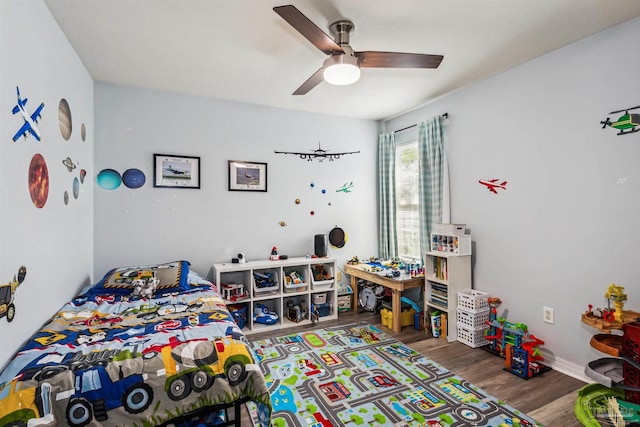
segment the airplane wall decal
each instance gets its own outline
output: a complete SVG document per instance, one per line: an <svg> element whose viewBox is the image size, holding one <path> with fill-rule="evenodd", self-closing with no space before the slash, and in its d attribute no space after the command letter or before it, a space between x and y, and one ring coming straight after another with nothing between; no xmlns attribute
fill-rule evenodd
<svg viewBox="0 0 640 427"><path fill-rule="evenodd" d="M22 126L13 137L13 141L16 142L21 137L27 138L27 134L31 134L37 141L41 140L40 132L37 126L37 122L40 116L45 103L40 104L33 114L29 115L25 108L28 100L26 97L23 101L20 94L19 87L17 87L17 105L12 109L12 113L14 114L20 113L24 122Z"/></svg>
<svg viewBox="0 0 640 427"><path fill-rule="evenodd" d="M335 191L337 192L341 192L348 193L352 191L349 189L354 187L353 181L349 182L351 183L346 183L340 188Z"/></svg>
<svg viewBox="0 0 640 427"><path fill-rule="evenodd" d="M290 154L297 155L304 160L311 161L314 159L318 159L319 162L321 162L325 159L332 161L339 158L344 155L351 154L356 154L360 152L359 150L350 152L330 153L326 150L322 149L319 141L318 149L314 150L310 153L292 152L274 151L274 153L279 154Z"/></svg>
<svg viewBox="0 0 640 427"><path fill-rule="evenodd" d="M500 183L498 183L498 179L496 178L497 179L487 180L479 180L478 182L481 184L486 186L492 193L497 194L497 190L495 189L501 189L506 190L507 181L504 181Z"/></svg>

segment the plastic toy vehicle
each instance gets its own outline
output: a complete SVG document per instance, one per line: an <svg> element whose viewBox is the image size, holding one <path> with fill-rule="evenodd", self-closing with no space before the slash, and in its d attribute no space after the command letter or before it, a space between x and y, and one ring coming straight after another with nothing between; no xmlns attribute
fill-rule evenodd
<svg viewBox="0 0 640 427"><path fill-rule="evenodd" d="M262 304L255 304L254 309L253 321L257 323L261 323L269 325L274 324L278 321L279 318L276 312L270 312L267 307Z"/></svg>

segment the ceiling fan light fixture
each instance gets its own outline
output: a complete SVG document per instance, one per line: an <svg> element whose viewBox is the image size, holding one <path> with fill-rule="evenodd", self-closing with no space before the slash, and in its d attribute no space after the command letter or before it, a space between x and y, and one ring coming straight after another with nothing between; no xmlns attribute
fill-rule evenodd
<svg viewBox="0 0 640 427"><path fill-rule="evenodd" d="M335 85L349 85L358 81L360 77L360 69L357 62L357 58L349 55L333 55L325 61L323 74L325 82Z"/></svg>

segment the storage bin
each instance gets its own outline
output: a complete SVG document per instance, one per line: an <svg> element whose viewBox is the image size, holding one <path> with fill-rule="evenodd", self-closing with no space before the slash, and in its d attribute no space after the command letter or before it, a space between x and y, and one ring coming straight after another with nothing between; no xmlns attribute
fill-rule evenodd
<svg viewBox="0 0 640 427"><path fill-rule="evenodd" d="M341 312L350 311L352 308L352 295L350 294L344 294L346 295L341 295L337 297L338 311Z"/></svg>
<svg viewBox="0 0 640 427"><path fill-rule="evenodd" d="M321 289L329 289L333 286L334 282L333 269L329 266L320 264L311 266L311 287L316 290Z"/></svg>
<svg viewBox="0 0 640 427"><path fill-rule="evenodd" d="M298 275L298 281L294 281L290 275L285 275L284 280L284 293L302 292L307 290L307 284L302 276Z"/></svg>
<svg viewBox="0 0 640 427"><path fill-rule="evenodd" d="M458 307L457 307L469 312L478 312L488 310L490 309L488 302L489 294L485 292L478 291L471 289L466 290L458 292Z"/></svg>
<svg viewBox="0 0 640 427"><path fill-rule="evenodd" d="M327 294L325 293L319 293L317 294L313 294L312 297L312 302L315 304L325 304L327 301Z"/></svg>
<svg viewBox="0 0 640 427"><path fill-rule="evenodd" d="M471 236L466 234L458 235L431 233L431 251L445 253L453 255L471 255Z"/></svg>
<svg viewBox="0 0 640 427"><path fill-rule="evenodd" d="M457 326L457 340L471 347L478 347L489 344L489 342L486 337L486 332L489 328L488 326L483 328L476 329L470 328L462 324L458 323Z"/></svg>
<svg viewBox="0 0 640 427"><path fill-rule="evenodd" d="M319 317L325 317L330 315L331 308L331 304L329 303L326 303L322 304L314 304L315 309L318 313Z"/></svg>
<svg viewBox="0 0 640 427"><path fill-rule="evenodd" d="M279 291L280 289L278 274L277 270L266 270L262 271L253 271L254 296L268 292Z"/></svg>
<svg viewBox="0 0 640 427"><path fill-rule="evenodd" d="M435 223L435 233L440 234L460 235L464 235L466 231L466 224L461 224L439 223Z"/></svg>
<svg viewBox="0 0 640 427"><path fill-rule="evenodd" d="M414 309L409 309L401 312L401 327L405 326L414 325L414 316L416 312ZM380 310L381 316L381 323L391 329L392 329L393 325L393 312L390 310L384 308Z"/></svg>
<svg viewBox="0 0 640 427"><path fill-rule="evenodd" d="M248 308L247 304L232 304L227 306L228 309L234 320L240 329L242 329L246 326L247 320L247 314Z"/></svg>
<svg viewBox="0 0 640 427"><path fill-rule="evenodd" d="M475 329L484 328L488 326L487 321L491 320L490 319L490 310L486 310L478 312L471 312L458 308L457 311L457 324L461 324L468 328Z"/></svg>
<svg viewBox="0 0 640 427"><path fill-rule="evenodd" d="M299 269L285 269L283 273L284 284L284 292L286 293L301 292L306 291L308 287L308 283L305 279L303 274L300 273Z"/></svg>

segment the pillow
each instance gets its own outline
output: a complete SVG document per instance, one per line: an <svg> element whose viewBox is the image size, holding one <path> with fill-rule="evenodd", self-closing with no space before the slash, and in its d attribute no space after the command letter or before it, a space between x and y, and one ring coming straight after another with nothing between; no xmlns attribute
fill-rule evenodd
<svg viewBox="0 0 640 427"><path fill-rule="evenodd" d="M140 279L157 278L154 282L158 282L156 288L157 293L179 292L189 290L190 286L187 279L189 272L189 261L174 261L174 262L152 265L121 267L110 270L101 281L96 284L89 292L92 294L107 294L126 295L131 294L139 283Z"/></svg>

